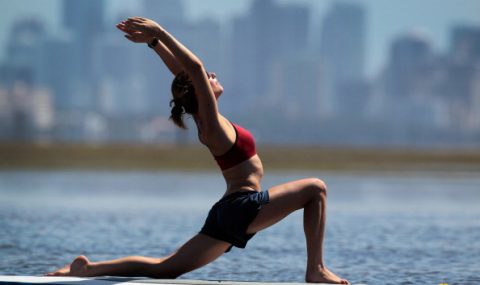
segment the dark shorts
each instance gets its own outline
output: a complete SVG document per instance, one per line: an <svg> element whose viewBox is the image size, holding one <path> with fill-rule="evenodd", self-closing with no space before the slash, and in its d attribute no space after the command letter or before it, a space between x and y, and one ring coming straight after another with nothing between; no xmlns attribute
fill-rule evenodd
<svg viewBox="0 0 480 285"><path fill-rule="evenodd" d="M268 190L260 192L254 191L243 191L235 192L224 197L215 204L210 210L204 225L199 233L233 244L226 251L230 251L231 247L245 248L248 240L252 238L255 234L247 234L246 232L250 224L255 218L263 205L269 203L269 197Z"/></svg>

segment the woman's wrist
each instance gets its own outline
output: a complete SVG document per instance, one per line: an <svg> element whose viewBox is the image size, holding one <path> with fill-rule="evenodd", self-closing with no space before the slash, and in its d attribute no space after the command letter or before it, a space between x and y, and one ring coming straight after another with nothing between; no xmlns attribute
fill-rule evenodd
<svg viewBox="0 0 480 285"><path fill-rule="evenodd" d="M155 29L155 33L154 31L152 41L153 39L153 38L157 38L157 39L161 40L161 39L164 35L165 34L165 30L160 26L159 26Z"/></svg>
<svg viewBox="0 0 480 285"><path fill-rule="evenodd" d="M148 47L153 49L157 46L159 42L158 38L155 37L153 38L149 41L147 41L147 43Z"/></svg>
<svg viewBox="0 0 480 285"><path fill-rule="evenodd" d="M155 29L151 38L147 43L150 48L154 48L158 43L161 39L161 37L164 33L164 31L162 27L158 25L157 26Z"/></svg>

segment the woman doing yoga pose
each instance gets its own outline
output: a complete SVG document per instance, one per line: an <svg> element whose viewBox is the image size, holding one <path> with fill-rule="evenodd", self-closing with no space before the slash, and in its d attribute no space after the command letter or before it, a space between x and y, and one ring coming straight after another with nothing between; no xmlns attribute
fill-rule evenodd
<svg viewBox="0 0 480 285"><path fill-rule="evenodd" d="M262 192L261 185L263 174L262 162L256 152L254 139L248 131L237 125L232 123L219 112L217 102L224 90L215 73L207 72L201 60L157 23L149 19L138 17L132 17L118 24L117 28L123 32L128 40L137 43L149 43L175 77L171 89L173 94L171 118L178 127L185 128L183 116L186 113L191 115L196 125L200 142L207 147L216 160L226 181L226 190L222 198L212 207L200 232L171 254L160 258L133 256L107 261L91 262L84 256L79 256L70 264L54 272L46 274L50 276L78 276L82 277L103 276L140 276L156 278L174 278L203 266L213 261L229 250L232 246L244 248L247 242L256 233L276 223L294 211L303 209L304 216L303 220L307 246L307 264L305 278L305 282L347 284L348 280L342 279L330 271L326 266L323 259L323 245L326 217L327 187L321 179L309 178L278 185Z"/></svg>

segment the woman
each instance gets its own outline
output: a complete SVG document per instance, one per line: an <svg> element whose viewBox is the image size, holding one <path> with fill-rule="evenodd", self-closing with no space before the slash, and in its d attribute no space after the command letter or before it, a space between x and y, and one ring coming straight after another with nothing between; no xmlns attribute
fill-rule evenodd
<svg viewBox="0 0 480 285"><path fill-rule="evenodd" d="M117 28L124 32L126 38L135 43L146 43L155 50L175 77L172 84L173 99L171 103L171 118L178 127L185 128L182 115L186 113L191 114L198 129L199 141L206 146L218 162L227 185L226 193L212 208L201 231L177 250L168 256L160 258L133 256L109 261L91 262L84 256L79 256L70 265L46 275L51 276L80 276L85 277L109 275L114 276L143 276L155 278L174 278L212 262L233 246L244 248L248 240L256 233L274 224L298 209L304 209L304 228L307 244L307 265L305 282L347 284L347 280L342 279L327 269L323 260L323 243L326 214L326 185L321 180L314 178L300 180L276 186L265 191L261 191L261 179L263 175L262 163L256 152L254 139L248 131L230 122L218 112L217 100L224 91L215 74L207 72L199 58L179 42L155 21L134 16L118 24Z"/></svg>

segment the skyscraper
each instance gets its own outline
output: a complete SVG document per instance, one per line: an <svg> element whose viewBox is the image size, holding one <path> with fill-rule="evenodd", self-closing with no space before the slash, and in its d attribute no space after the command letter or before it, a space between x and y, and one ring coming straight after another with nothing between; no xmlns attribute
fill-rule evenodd
<svg viewBox="0 0 480 285"><path fill-rule="evenodd" d="M102 34L104 30L105 4L105 0L83 0L79 1L71 0L63 0L63 20L64 26L80 40L90 40Z"/></svg>
<svg viewBox="0 0 480 285"><path fill-rule="evenodd" d="M45 35L45 29L42 21L34 18L27 18L16 21L11 29L6 50L6 61L0 67L0 86L5 88L2 93L3 104L8 104L8 108L1 118L0 129L10 138L21 140L26 140L32 138L33 126L31 110L33 96L31 92L38 84L38 61L41 44Z"/></svg>
<svg viewBox="0 0 480 285"><path fill-rule="evenodd" d="M255 0L252 5L247 15L235 19L233 27L232 40L231 61L232 90L242 98L241 103L244 108L258 106L259 98L265 98L269 88L268 84L274 71L274 63L280 61L287 61L287 57L295 57L302 54L307 48L309 17L309 12L306 7L295 5L281 6L271 0ZM242 107L236 105L237 109Z"/></svg>
<svg viewBox="0 0 480 285"><path fill-rule="evenodd" d="M63 0L63 22L70 35L71 46L69 52L72 59L70 63L71 73L69 76L71 80L70 90L75 90L76 94L56 94L56 97L61 96L72 99L66 102L65 107L68 109L93 110L97 108L97 100L95 94L95 89L99 86L98 78L95 78L93 70L94 62L94 43L99 40L104 33L105 0L85 0L79 1Z"/></svg>
<svg viewBox="0 0 480 285"><path fill-rule="evenodd" d="M402 143L420 137L419 133L425 135L432 129L435 119L435 109L434 102L436 98L432 89L435 81L435 73L433 69L434 57L429 39L423 34L416 32L412 32L398 37L391 43L388 65L386 69L385 80L385 93L384 120L391 122L392 134L392 138L395 142Z"/></svg>
<svg viewBox="0 0 480 285"><path fill-rule="evenodd" d="M388 69L388 87L388 94L398 98L403 98L407 96L411 96L422 80L424 72L428 69L432 59L432 53L429 42L426 38L419 34L409 34L398 38L394 41L391 47L389 64Z"/></svg>
<svg viewBox="0 0 480 285"><path fill-rule="evenodd" d="M41 46L41 56L39 62L38 71L39 80L42 86L47 86L53 90L53 102L56 110L66 110L70 109L74 106L75 96L88 96L88 94L81 94L85 90L76 88L74 81L79 79L75 77L76 72L74 63L79 60L72 55L72 49L75 47L70 37L49 38L45 39ZM75 94L75 92L80 92L79 94Z"/></svg>
<svg viewBox="0 0 480 285"><path fill-rule="evenodd" d="M279 7L280 17L278 24L282 35L279 35L279 41L276 45L278 52L283 56L292 56L296 57L301 56L303 52L307 49L309 32L310 18L310 12L308 7L294 4L291 4Z"/></svg>
<svg viewBox="0 0 480 285"><path fill-rule="evenodd" d="M472 26L460 25L453 28L451 35L451 54L453 59L458 62L476 62L480 61L480 27Z"/></svg>
<svg viewBox="0 0 480 285"><path fill-rule="evenodd" d="M34 18L27 18L16 22L12 27L6 50L7 59L5 63L6 65L6 70L5 77L1 79L5 85L11 87L15 81L20 81L32 85L38 82L37 74L37 70L39 58L40 47L46 34L43 22Z"/></svg>
<svg viewBox="0 0 480 285"><path fill-rule="evenodd" d="M344 90L341 85L350 85L351 82L357 82L362 81L364 76L365 54L365 10L360 4L356 4L343 2L335 2L325 17L322 24L320 42L320 57L325 70L325 81L324 91L328 101L331 105L331 111L335 113L341 109L342 102L337 100L337 94L340 90Z"/></svg>
<svg viewBox="0 0 480 285"><path fill-rule="evenodd" d="M450 55L446 71L447 78L442 85L442 90L445 95L452 114L451 117L457 128L467 129L472 128L474 129L480 126L480 90L478 82L480 75L480 27L476 26L460 25L454 27L451 32Z"/></svg>
<svg viewBox="0 0 480 285"><path fill-rule="evenodd" d="M321 33L320 52L322 59L333 79L335 84L340 84L344 81L362 79L364 74L365 50L365 11L363 7L358 4L346 3L334 3L333 6L324 18Z"/></svg>

